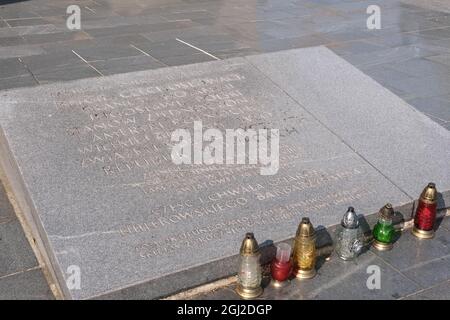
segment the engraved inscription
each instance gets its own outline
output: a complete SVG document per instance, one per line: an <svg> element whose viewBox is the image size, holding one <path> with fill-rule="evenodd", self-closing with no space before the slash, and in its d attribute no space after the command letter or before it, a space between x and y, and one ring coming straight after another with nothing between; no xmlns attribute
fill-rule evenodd
<svg viewBox="0 0 450 320"><path fill-rule="evenodd" d="M303 215L314 215L317 211L365 198L371 194L371 190L359 188L336 192L337 188L330 188L330 192L322 192L330 185L336 186L346 181L366 175L368 170L363 166L335 169L331 167L303 168L304 156L302 146L293 140L280 140L279 172L272 176L261 177L258 166L253 164L221 165L174 165L171 159L171 133L177 128L190 129L195 121L202 121L204 128L208 126L225 130L231 128L267 128L274 123L275 109L260 105L259 99L246 91L247 76L237 66L224 71L219 69L214 76L201 71L185 74L180 77L164 77L160 79L134 80L130 83L103 86L99 95L98 89L89 93L73 90L69 96L82 96L77 100L57 101L58 110L76 110L83 125L66 128L67 135L77 146L79 169L100 172L112 182L104 192L135 191L147 203L138 217L113 225L109 231L115 236L125 240L136 257L144 259L173 254L186 248L198 248L213 240L218 241L230 236L236 236L254 227L263 227L296 221ZM299 135L309 135L308 130L304 130L305 118L297 113L281 110L282 117L278 118L281 138ZM316 191L318 195L305 198L303 194ZM320 160L331 163L339 159L331 158ZM155 233L165 235L154 237Z"/></svg>

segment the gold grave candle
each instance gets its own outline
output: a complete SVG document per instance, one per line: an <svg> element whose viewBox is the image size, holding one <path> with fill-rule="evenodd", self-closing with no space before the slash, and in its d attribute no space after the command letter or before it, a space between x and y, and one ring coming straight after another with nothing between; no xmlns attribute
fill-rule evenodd
<svg viewBox="0 0 450 320"><path fill-rule="evenodd" d="M294 242L293 257L293 263L294 265L293 272L296 277L300 279L308 279L314 277L316 273L315 267L316 257L316 246L315 242L316 238L314 229L308 217L304 217L298 227L295 238Z"/></svg>

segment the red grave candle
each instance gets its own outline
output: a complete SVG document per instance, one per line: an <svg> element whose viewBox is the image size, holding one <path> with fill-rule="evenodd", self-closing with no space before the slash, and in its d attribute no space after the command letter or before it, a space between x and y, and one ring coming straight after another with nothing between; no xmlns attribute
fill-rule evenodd
<svg viewBox="0 0 450 320"><path fill-rule="evenodd" d="M277 245L277 251L276 256L273 261L271 265L271 274L273 279L279 282L282 282L288 279L291 273L292 269L292 263L290 258L291 254L291 246L286 243L281 243Z"/></svg>

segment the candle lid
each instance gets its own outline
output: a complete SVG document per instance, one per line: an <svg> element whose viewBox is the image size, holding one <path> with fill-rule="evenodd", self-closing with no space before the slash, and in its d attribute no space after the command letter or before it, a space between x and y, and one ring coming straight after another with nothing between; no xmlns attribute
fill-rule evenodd
<svg viewBox="0 0 450 320"><path fill-rule="evenodd" d="M246 235L242 243L240 250L240 254L244 256L251 256L257 254L259 250L259 247L253 233L246 233Z"/></svg>
<svg viewBox="0 0 450 320"><path fill-rule="evenodd" d="M353 229L354 229L358 228L359 224L358 218L356 213L355 212L353 207L348 207L348 209L346 213L345 213L341 222L342 226L346 228Z"/></svg>
<svg viewBox="0 0 450 320"><path fill-rule="evenodd" d="M436 187L434 183L430 182L424 189L421 195L421 198L426 201L429 202L433 203L436 202L437 194L437 192Z"/></svg>
<svg viewBox="0 0 450 320"><path fill-rule="evenodd" d="M277 249L276 254L276 260L280 262L287 262L290 260L291 252L291 247L289 244L285 243L280 243L276 245Z"/></svg>

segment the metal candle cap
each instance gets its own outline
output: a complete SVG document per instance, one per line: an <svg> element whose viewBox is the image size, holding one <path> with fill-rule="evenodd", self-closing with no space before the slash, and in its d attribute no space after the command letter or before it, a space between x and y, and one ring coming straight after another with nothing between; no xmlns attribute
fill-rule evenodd
<svg viewBox="0 0 450 320"><path fill-rule="evenodd" d="M315 236L315 232L314 228L311 223L309 218L305 217L303 217L299 225L296 233L296 237L299 237L306 238Z"/></svg>
<svg viewBox="0 0 450 320"><path fill-rule="evenodd" d="M430 203L435 203L437 198L437 192L436 188L435 183L430 182L424 189L421 194L420 198L425 202Z"/></svg>
<svg viewBox="0 0 450 320"><path fill-rule="evenodd" d="M356 213L355 212L353 207L348 207L348 209L346 213L345 213L341 222L342 226L345 228L350 229L354 229L358 228L359 224L358 218Z"/></svg>
<svg viewBox="0 0 450 320"><path fill-rule="evenodd" d="M253 233L246 233L246 235L242 243L240 250L240 255L245 256L251 256L256 255L259 251L259 247Z"/></svg>
<svg viewBox="0 0 450 320"><path fill-rule="evenodd" d="M392 219L394 215L394 208L393 210L392 204L388 203L385 206L380 209L379 214L380 217L386 219Z"/></svg>

